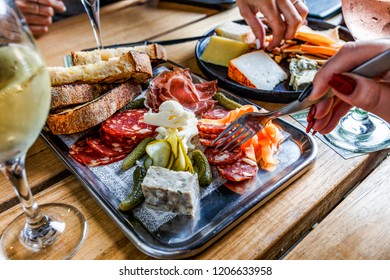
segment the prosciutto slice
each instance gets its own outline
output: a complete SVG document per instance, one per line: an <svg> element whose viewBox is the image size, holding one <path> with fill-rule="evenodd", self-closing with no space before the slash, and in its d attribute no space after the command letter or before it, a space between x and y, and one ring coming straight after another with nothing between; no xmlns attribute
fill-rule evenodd
<svg viewBox="0 0 390 280"><path fill-rule="evenodd" d="M211 110L215 106L216 101L212 99L213 95L217 92L217 80L202 83L194 84L191 77L189 69L184 69L176 68L170 71L165 71L159 74L150 84L146 92L146 106L155 111L157 111L160 105L164 102L170 100L174 100L178 102L186 109L193 112L197 115Z"/></svg>

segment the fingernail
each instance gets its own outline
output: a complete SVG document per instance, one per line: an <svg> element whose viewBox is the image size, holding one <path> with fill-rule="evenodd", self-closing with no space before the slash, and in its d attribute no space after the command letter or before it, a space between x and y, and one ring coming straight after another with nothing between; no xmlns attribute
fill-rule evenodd
<svg viewBox="0 0 390 280"><path fill-rule="evenodd" d="M315 121L317 120L313 119L309 121L308 120L308 124L306 128L306 133L309 133L313 127L315 123Z"/></svg>
<svg viewBox="0 0 390 280"><path fill-rule="evenodd" d="M257 50L259 50L261 47L261 43L259 39L257 38L255 41L255 45Z"/></svg>
<svg viewBox="0 0 390 280"><path fill-rule="evenodd" d="M307 116L307 120L308 122L314 119L314 116L316 112L316 108L315 104L311 106Z"/></svg>
<svg viewBox="0 0 390 280"><path fill-rule="evenodd" d="M328 84L337 91L345 95L350 95L354 90L356 86L356 80L352 78L349 76L341 74L333 74L332 78L329 82Z"/></svg>

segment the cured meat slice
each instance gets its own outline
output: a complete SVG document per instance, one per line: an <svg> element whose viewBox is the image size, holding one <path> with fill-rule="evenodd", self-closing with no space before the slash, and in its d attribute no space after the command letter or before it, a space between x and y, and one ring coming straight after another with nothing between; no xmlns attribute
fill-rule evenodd
<svg viewBox="0 0 390 280"><path fill-rule="evenodd" d="M218 101L212 99L212 96L217 92L217 80L202 83L194 84L190 73L189 69L184 69L176 68L169 71L165 71L159 74L150 84L146 92L146 100L145 105L155 111L157 111L160 105L164 102L170 100L174 100L180 103L185 108L197 114L201 114L203 112L211 110Z"/></svg>
<svg viewBox="0 0 390 280"><path fill-rule="evenodd" d="M98 133L94 135L88 136L86 139L86 143L93 149L98 152L105 155L113 157L118 156L123 154L127 154L134 148L135 144L128 145L124 144L112 145L106 145L101 139Z"/></svg>
<svg viewBox="0 0 390 280"><path fill-rule="evenodd" d="M212 134L216 134L218 135L222 133L227 126L225 125L208 124L200 122L198 122L197 126L198 130L207 133Z"/></svg>
<svg viewBox="0 0 390 280"><path fill-rule="evenodd" d="M218 134L214 134L202 132L203 131L198 131L198 134L200 138L211 139L212 139L212 140L217 138L218 136Z"/></svg>
<svg viewBox="0 0 390 280"><path fill-rule="evenodd" d="M210 164L215 165L230 165L234 163L244 156L244 154L241 148L237 148L231 151L222 151L218 149L213 149L209 148L205 150L205 154Z"/></svg>
<svg viewBox="0 0 390 280"><path fill-rule="evenodd" d="M117 113L103 122L101 128L108 134L114 137L119 137L132 138L133 140L142 139L150 136L154 134L156 127L144 122L143 123L144 115L147 111L146 109L134 109L132 110L127 110Z"/></svg>
<svg viewBox="0 0 390 280"><path fill-rule="evenodd" d="M199 140L200 144L206 147L212 146L211 145L213 141L213 139L199 138Z"/></svg>
<svg viewBox="0 0 390 280"><path fill-rule="evenodd" d="M243 157L233 164L229 165L223 165L217 166L217 168L221 176L226 179L230 181L238 182L246 180L252 178L257 174L258 168L257 163L254 161L248 158Z"/></svg>
<svg viewBox="0 0 390 280"><path fill-rule="evenodd" d="M119 146L124 147L131 147L136 145L142 140L135 137L131 138L121 137L116 137L111 135L107 133L103 130L101 128L100 133L100 138L104 144L114 148Z"/></svg>
<svg viewBox="0 0 390 280"><path fill-rule="evenodd" d="M256 177L251 177L253 178L244 181L238 182L230 181L226 181L223 185L231 191L239 194L243 194L247 192L249 192L257 188L256 181Z"/></svg>
<svg viewBox="0 0 390 280"><path fill-rule="evenodd" d="M204 113L202 114L202 118L209 119L221 119L226 117L230 111L224 108L216 108L212 110Z"/></svg>
<svg viewBox="0 0 390 280"><path fill-rule="evenodd" d="M78 141L70 147L69 153L72 158L76 161L83 165L88 165L92 167L102 165L108 164L124 159L126 156L126 154L118 155L120 156L111 157L100 153L93 149L87 144L85 139L83 139Z"/></svg>

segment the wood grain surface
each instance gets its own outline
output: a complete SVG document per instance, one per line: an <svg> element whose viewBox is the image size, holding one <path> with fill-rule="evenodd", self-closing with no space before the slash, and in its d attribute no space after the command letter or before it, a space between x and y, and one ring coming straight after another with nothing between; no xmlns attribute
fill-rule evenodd
<svg viewBox="0 0 390 280"><path fill-rule="evenodd" d="M388 158L366 178L327 216L295 247L286 255L286 259L313 259L320 260L325 259L338 260L342 259L359 260L388 260L390 257L390 185L390 158Z"/></svg>
<svg viewBox="0 0 390 280"><path fill-rule="evenodd" d="M341 219L340 223L346 225L356 223L360 218L349 218L339 210L334 214L335 207L347 196L340 206L345 204L351 196L349 204L359 208L366 195L368 202L361 207L368 207L373 200L365 190L358 195L354 194L362 186L368 190L380 184L378 191L386 192L385 187L390 178L376 179L389 173L390 160L383 161L388 155L387 151L373 153L345 160L315 136L318 147L318 157L311 169L223 236L203 252L193 257L195 259L244 259L317 258L390 258L388 251L376 255L373 249L366 255L355 253L336 253L343 240L349 240L343 235L349 233L344 230L336 241L331 239L336 228L331 225ZM151 259L134 246L70 172L66 168L42 140L39 138L27 155L27 172L33 189L39 203L56 202L70 203L81 210L87 216L89 228L86 241L73 259ZM101 13L103 44L109 44L136 41L147 39L173 39L200 35L224 21L240 19L238 8L222 11L155 1L135 5L133 1L124 1L102 8ZM89 22L85 14L53 24L49 34L38 39L38 44L49 66L62 64L62 58L72 50L77 50L94 46L95 42ZM16 196L3 177L0 178L0 233L15 216L22 212ZM191 69L195 73L201 74L194 56L195 42L166 47L169 59ZM355 242L350 244L362 244L369 235L357 235L358 229L351 228ZM319 240L327 240L329 254L318 254L323 245ZM389 240L378 233L376 239L379 244ZM279 105L258 102L262 107L274 107ZM355 191L349 194L365 177L365 181ZM290 117L285 119L303 128ZM320 223L312 232L312 226ZM310 237L313 233L317 233L317 237ZM383 197L382 204L387 201ZM327 226L321 226L322 221ZM347 247L342 246L343 252Z"/></svg>

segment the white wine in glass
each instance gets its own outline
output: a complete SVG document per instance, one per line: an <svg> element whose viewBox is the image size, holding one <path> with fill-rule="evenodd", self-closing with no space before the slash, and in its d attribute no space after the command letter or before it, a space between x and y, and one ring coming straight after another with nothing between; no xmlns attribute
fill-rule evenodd
<svg viewBox="0 0 390 280"><path fill-rule="evenodd" d="M370 152L379 150L390 147L390 127L388 123L377 116L359 108L355 107L344 117L340 121L337 127L330 133L324 136L325 139L334 145L343 149L353 152ZM390 0L342 0L342 9L344 20L349 30L356 40L368 40L380 38L384 38L390 36Z"/></svg>
<svg viewBox="0 0 390 280"><path fill-rule="evenodd" d="M99 49L103 48L102 39L101 40L100 21L100 0L81 0L82 3L88 15L94 34L97 44L98 49Z"/></svg>
<svg viewBox="0 0 390 280"><path fill-rule="evenodd" d="M50 90L50 76L23 17L15 5L13 0L0 0L0 169L13 187L20 201L24 213L13 220L3 231L0 241L0 259L70 259L80 247L86 235L87 225L85 218L77 209L69 205L54 203L39 206L33 196L26 177L25 166L25 159L27 151L37 139L49 113L51 95Z"/></svg>

